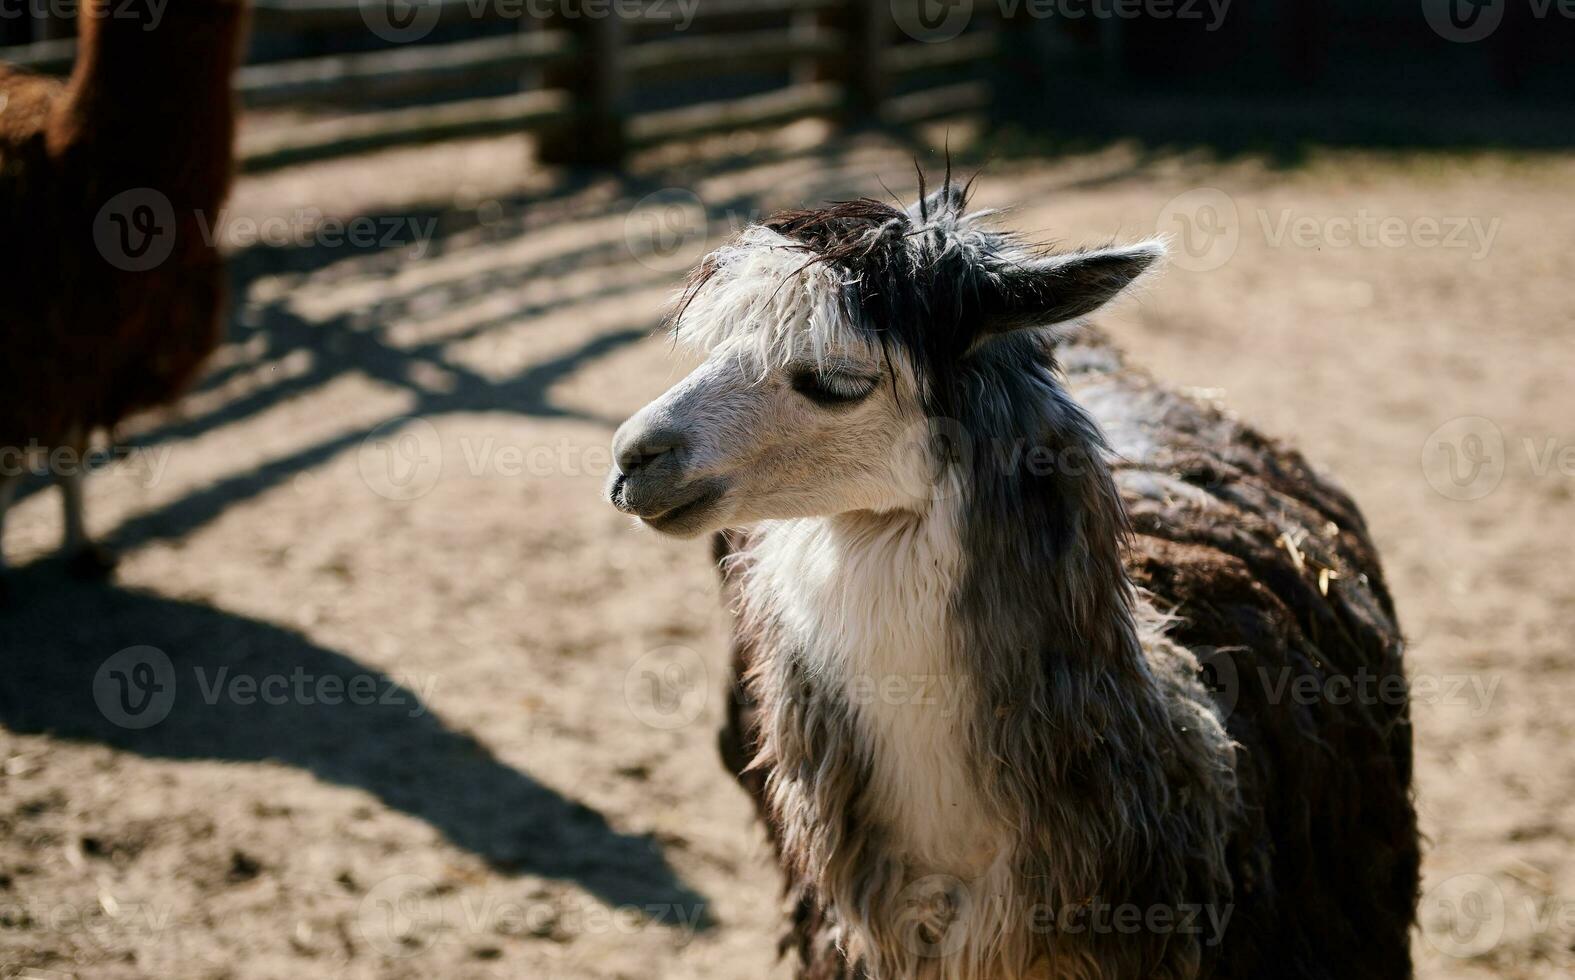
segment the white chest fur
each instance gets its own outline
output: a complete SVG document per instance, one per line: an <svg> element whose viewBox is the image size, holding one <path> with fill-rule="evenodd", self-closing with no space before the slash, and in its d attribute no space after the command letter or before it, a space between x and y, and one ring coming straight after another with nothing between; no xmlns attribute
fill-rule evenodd
<svg viewBox="0 0 1575 980"><path fill-rule="evenodd" d="M966 727L975 694L948 626L948 609L960 561L955 529L945 517L846 516L764 524L754 549L747 588L771 596L770 605L799 642L806 670L822 690L841 692L850 710L871 778L861 797L867 818L884 828L894 857L902 859L910 876L944 872L969 880L984 873L1001 850L1003 837L985 811L973 780L977 767L967 748Z"/></svg>

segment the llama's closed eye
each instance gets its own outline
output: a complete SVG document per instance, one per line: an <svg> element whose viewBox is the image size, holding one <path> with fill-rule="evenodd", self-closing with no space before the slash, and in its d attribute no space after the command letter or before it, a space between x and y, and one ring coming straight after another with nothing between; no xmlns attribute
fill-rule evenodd
<svg viewBox="0 0 1575 980"><path fill-rule="evenodd" d="M842 372L819 370L810 367L791 369L790 376L793 389L818 405L829 406L849 405L861 401L874 391L878 378Z"/></svg>

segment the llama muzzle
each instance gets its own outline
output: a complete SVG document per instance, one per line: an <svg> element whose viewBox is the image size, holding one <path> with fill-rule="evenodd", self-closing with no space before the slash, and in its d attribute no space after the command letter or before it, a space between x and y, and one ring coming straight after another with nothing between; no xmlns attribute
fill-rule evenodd
<svg viewBox="0 0 1575 980"><path fill-rule="evenodd" d="M609 477L608 496L613 506L623 512L637 517L648 526L661 532L686 537L705 529L701 520L722 497L726 487L716 479L687 480L684 471L684 439L676 429L647 426L637 415L618 430L613 445L616 467Z"/></svg>

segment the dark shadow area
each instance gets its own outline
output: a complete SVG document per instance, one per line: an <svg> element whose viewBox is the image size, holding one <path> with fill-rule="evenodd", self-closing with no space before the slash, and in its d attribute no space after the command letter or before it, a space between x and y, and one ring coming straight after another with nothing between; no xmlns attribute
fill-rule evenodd
<svg viewBox="0 0 1575 980"><path fill-rule="evenodd" d="M337 651L316 645L296 632L214 608L116 587L67 584L45 562L13 575L14 602L0 613L0 723L11 731L93 742L151 758L245 762L275 761L305 770L324 781L365 790L392 808L425 820L452 842L506 873L526 873L575 882L611 905L693 912L707 902L678 878L652 839L619 833L595 810L563 796L502 762L472 736L449 728L429 711L415 688L428 681L391 677ZM130 647L153 647L159 655L126 654L106 665L111 656Z"/></svg>
<svg viewBox="0 0 1575 980"><path fill-rule="evenodd" d="M1126 15L1071 18L1026 8L1007 25L995 74L994 115L1008 125L989 141L1000 156L1041 158L1124 139L1154 150L1205 151L1221 158L1255 155L1283 167L1296 166L1317 146L1396 150L1555 150L1575 147L1575 64L1567 55L1575 41L1575 20L1553 6L1522 2L1481 3L1474 0L1371 0L1362 3L1319 0L1134 6Z"/></svg>
<svg viewBox="0 0 1575 980"><path fill-rule="evenodd" d="M1382 152L1542 152L1575 147L1575 109L1511 102L1449 107L1386 99L1312 95L1220 97L1089 92L1087 98L1070 100L1070 108L1046 123L1007 121L992 135L989 158L1036 160L1094 151L1113 142L1135 143L1144 153L1157 156L1202 152L1215 161L1258 157L1277 169L1292 169L1305 163L1320 148L1367 149Z"/></svg>

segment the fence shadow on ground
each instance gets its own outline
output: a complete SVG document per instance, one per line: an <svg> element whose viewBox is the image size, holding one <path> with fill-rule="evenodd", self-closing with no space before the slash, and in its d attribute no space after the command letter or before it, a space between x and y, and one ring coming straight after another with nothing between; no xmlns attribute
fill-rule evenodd
<svg viewBox="0 0 1575 980"><path fill-rule="evenodd" d="M62 585L52 568L38 564L15 575L15 602L1 615L9 661L0 686L0 723L13 732L95 742L150 758L282 763L310 772L320 780L367 791L389 807L424 820L452 842L507 874L527 873L574 882L613 906L634 906L659 919L707 927L706 900L679 879L652 838L614 831L602 815L505 764L469 735L450 728L432 714L413 687L295 632L213 607L112 586ZM235 696L228 685L235 676L311 678L311 691L329 691L322 701L264 691ZM146 670L132 665L117 679L105 656L131 644L156 648L165 658Z"/></svg>

